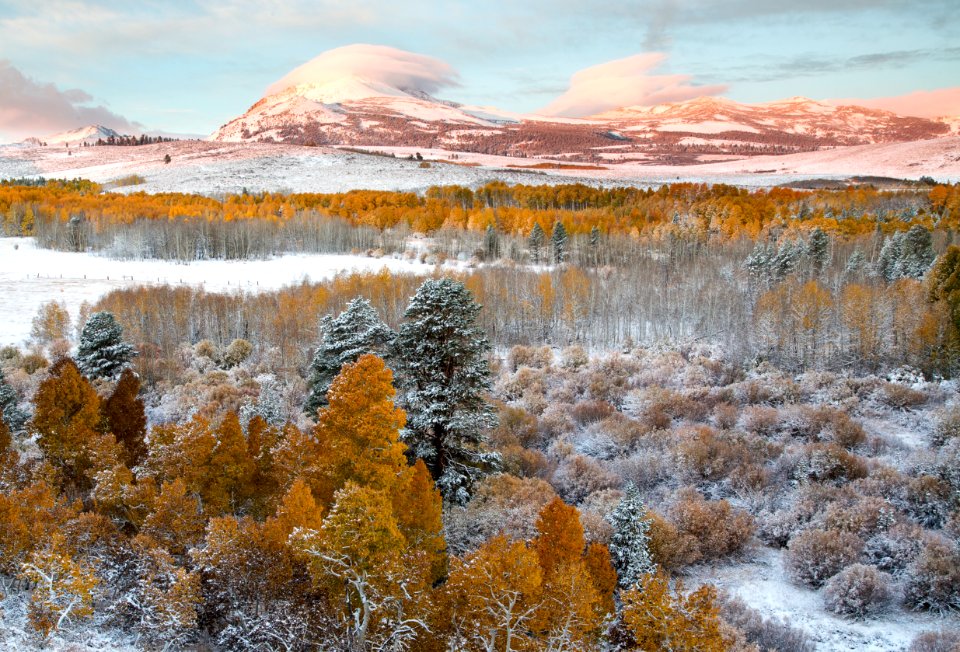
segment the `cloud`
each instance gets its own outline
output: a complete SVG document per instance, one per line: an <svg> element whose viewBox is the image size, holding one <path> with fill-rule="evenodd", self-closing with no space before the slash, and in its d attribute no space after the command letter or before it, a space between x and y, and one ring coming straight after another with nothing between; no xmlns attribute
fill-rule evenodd
<svg viewBox="0 0 960 652"><path fill-rule="evenodd" d="M726 85L694 85L690 83L691 75L651 75L651 71L658 67L666 58L666 54L654 52L641 54L600 64L577 72L571 77L569 90L538 112L547 115L573 117L588 116L619 107L641 105L647 106L661 103L683 101L705 95L715 95L726 91Z"/></svg>
<svg viewBox="0 0 960 652"><path fill-rule="evenodd" d="M929 91L921 90L902 95L867 99L857 98L835 99L824 100L828 103L838 105L855 105L890 111L902 115L930 118L945 117L960 117L960 87L951 87Z"/></svg>
<svg viewBox="0 0 960 652"><path fill-rule="evenodd" d="M11 138L21 138L29 136L42 136L93 124L103 125L124 133L136 132L139 126L101 105L91 106L93 99L88 93L79 89L61 90L51 83L40 82L27 77L7 60L0 60L0 132Z"/></svg>
<svg viewBox="0 0 960 652"><path fill-rule="evenodd" d="M432 95L441 88L458 85L458 74L453 67L439 59L386 46L361 44L355 44L329 50L295 69L268 88L267 94L273 94L290 87L305 83L323 84L348 76L357 76L405 90L418 90Z"/></svg>

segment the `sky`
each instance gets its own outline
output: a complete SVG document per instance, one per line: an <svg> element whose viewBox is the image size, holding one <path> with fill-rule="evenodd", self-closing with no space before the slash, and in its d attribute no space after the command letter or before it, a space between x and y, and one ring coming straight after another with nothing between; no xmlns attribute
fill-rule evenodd
<svg viewBox="0 0 960 652"><path fill-rule="evenodd" d="M188 0L0 0L0 142L98 123L126 132L147 131L207 135L246 109L300 66L323 54L346 71L389 68L390 80L400 74L384 52L406 51L419 81L443 99L516 111L582 116L623 105L678 101L704 95L721 95L742 102L765 102L794 96L844 100L921 115L960 114L960 17L955 0L608 0L592 3L581 0Z"/></svg>

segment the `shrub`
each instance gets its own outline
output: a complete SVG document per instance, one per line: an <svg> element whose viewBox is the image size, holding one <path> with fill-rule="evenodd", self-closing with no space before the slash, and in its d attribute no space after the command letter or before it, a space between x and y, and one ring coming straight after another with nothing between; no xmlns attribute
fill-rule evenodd
<svg viewBox="0 0 960 652"><path fill-rule="evenodd" d="M798 479L806 479L821 482L833 481L838 482L847 481L868 476L866 465L862 459L855 455L834 444L810 444L804 448L803 454L794 471L794 477Z"/></svg>
<svg viewBox="0 0 960 652"><path fill-rule="evenodd" d="M893 525L895 518L895 510L887 501L876 497L857 498L850 504L846 505L835 502L828 505L823 515L824 528L830 530L838 530L852 533L864 538L868 537Z"/></svg>
<svg viewBox="0 0 960 652"><path fill-rule="evenodd" d="M920 554L906 569L906 581L904 589L904 603L912 609L930 611L941 613L960 609L960 556L954 546L942 540L931 540L923 549Z"/></svg>
<svg viewBox="0 0 960 652"><path fill-rule="evenodd" d="M923 392L902 384L896 383L886 383L881 387L880 394L880 398L883 403L897 409L903 410L919 406L925 403L928 399L927 394Z"/></svg>
<svg viewBox="0 0 960 652"><path fill-rule="evenodd" d="M563 349L561 353L561 365L564 369L575 370L581 369L589 363L589 357L586 351L581 346L575 345Z"/></svg>
<svg viewBox="0 0 960 652"><path fill-rule="evenodd" d="M960 406L955 406L940 413L938 417L932 437L932 443L937 446L942 446L950 440L960 437Z"/></svg>
<svg viewBox="0 0 960 652"><path fill-rule="evenodd" d="M226 348L223 353L223 363L225 367L230 368L240 365L249 357L253 350L252 344L247 340L238 338L232 341Z"/></svg>
<svg viewBox="0 0 960 652"><path fill-rule="evenodd" d="M695 543L699 558L706 560L717 559L740 551L751 537L754 531L754 520L748 513L733 509L726 500L709 501L702 498L698 492L688 488L679 493L678 500L670 510L669 515L681 536L690 537Z"/></svg>
<svg viewBox="0 0 960 652"><path fill-rule="evenodd" d="M20 368L24 370L27 374L32 375L38 371L45 369L50 365L49 361L41 355L36 353L31 353L22 357L20 361Z"/></svg>
<svg viewBox="0 0 960 652"><path fill-rule="evenodd" d="M881 614L891 603L890 576L870 566L862 564L854 564L834 576L827 582L824 594L825 608L836 614L860 619Z"/></svg>
<svg viewBox="0 0 960 652"><path fill-rule="evenodd" d="M702 558L697 541L692 537L682 535L672 523L656 512L649 511L650 521L648 548L653 561L665 570L672 571L696 562Z"/></svg>
<svg viewBox="0 0 960 652"><path fill-rule="evenodd" d="M803 630L790 626L787 621L772 618L765 620L758 611L750 607L742 599L729 595L721 595L718 601L721 619L742 632L748 642L755 644L760 650L769 651L798 652L814 652L815 647L808 639Z"/></svg>
<svg viewBox="0 0 960 652"><path fill-rule="evenodd" d="M738 422L739 416L739 409L733 404L727 402L723 402L716 405L713 412L714 420L717 426L722 429L727 430L734 428Z"/></svg>
<svg viewBox="0 0 960 652"><path fill-rule="evenodd" d="M853 533L814 529L810 529L800 533L790 540L785 558L786 569L794 580L813 588L819 588L829 579L859 558L864 546L863 541Z"/></svg>
<svg viewBox="0 0 960 652"><path fill-rule="evenodd" d="M924 632L917 636L912 642L908 652L956 652L960 647L960 631L943 630L938 632Z"/></svg>
<svg viewBox="0 0 960 652"><path fill-rule="evenodd" d="M605 489L618 488L622 483L620 477L610 471L589 457L582 455L571 455L562 462L554 474L552 484L563 499L572 504L578 504L591 494Z"/></svg>
<svg viewBox="0 0 960 652"><path fill-rule="evenodd" d="M779 411L775 408L763 406L750 406L744 410L744 427L750 432L760 436L769 437L775 435L780 425L780 416Z"/></svg>
<svg viewBox="0 0 960 652"><path fill-rule="evenodd" d="M581 427L604 419L610 416L616 412L615 408L610 404L604 401L594 400L587 400L576 403L571 411L573 418Z"/></svg>

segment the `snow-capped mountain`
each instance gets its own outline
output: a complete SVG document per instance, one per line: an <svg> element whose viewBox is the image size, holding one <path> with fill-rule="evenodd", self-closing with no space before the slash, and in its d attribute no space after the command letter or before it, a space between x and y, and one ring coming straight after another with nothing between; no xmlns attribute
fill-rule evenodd
<svg viewBox="0 0 960 652"><path fill-rule="evenodd" d="M636 162L680 164L724 160L762 154L784 154L841 146L920 140L950 135L949 121L901 116L889 112L855 106L837 106L799 97L762 104L745 104L713 96L649 107L625 107L579 120L511 113L490 107L466 106L440 100L420 90L403 88L358 75L298 83L267 94L242 115L222 126L210 139L220 141L267 141L314 145L408 146L524 157L549 157L600 163Z"/></svg>
<svg viewBox="0 0 960 652"><path fill-rule="evenodd" d="M45 144L49 146L54 145L94 144L99 140L105 140L111 137L120 137L120 134L112 129L99 125L91 125L81 128L42 137L32 137L25 140L25 143L36 145L40 145Z"/></svg>

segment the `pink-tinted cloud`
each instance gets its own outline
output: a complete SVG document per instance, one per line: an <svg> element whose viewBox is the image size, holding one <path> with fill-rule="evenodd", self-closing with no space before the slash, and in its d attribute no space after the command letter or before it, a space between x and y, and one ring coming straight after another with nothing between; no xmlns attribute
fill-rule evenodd
<svg viewBox="0 0 960 652"><path fill-rule="evenodd" d="M960 87L952 87L926 91L915 91L904 95L867 99L850 98L842 99L829 99L824 101L836 105L856 105L865 107L890 111L901 115L931 118L944 117L960 117Z"/></svg>
<svg viewBox="0 0 960 652"><path fill-rule="evenodd" d="M8 61L0 60L0 134L13 140L31 136L44 136L93 124L106 126L122 133L138 132L138 126L101 105L90 106L93 99L87 92L77 89L60 90L55 84L36 81L26 76Z"/></svg>
<svg viewBox="0 0 960 652"><path fill-rule="evenodd" d="M709 85L699 86L690 83L692 76L683 74L663 75L650 74L667 58L665 53L651 52L603 63L577 72L572 77L567 91L538 112L546 115L572 117L583 117L626 106L647 106L669 102L683 101L706 95L715 95L726 91L726 85Z"/></svg>
<svg viewBox="0 0 960 652"><path fill-rule="evenodd" d="M404 90L415 90L433 94L441 88L457 85L458 73L453 67L439 59L386 46L355 44L326 51L310 61L300 66L269 87L267 93L272 94L303 83L323 84L350 76L360 77Z"/></svg>

